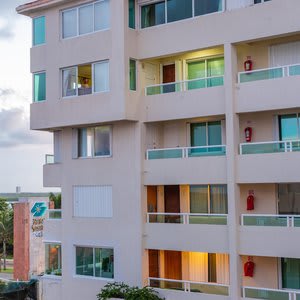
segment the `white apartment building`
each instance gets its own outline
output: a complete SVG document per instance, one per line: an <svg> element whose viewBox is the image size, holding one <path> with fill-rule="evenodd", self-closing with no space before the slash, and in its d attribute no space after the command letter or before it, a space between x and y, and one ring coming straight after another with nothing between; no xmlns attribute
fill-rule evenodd
<svg viewBox="0 0 300 300"><path fill-rule="evenodd" d="M33 75L33 102L31 106L31 129L54 132L54 157L44 165L44 186L62 188L62 219L46 220L44 234L46 270L41 279L44 299L96 299L96 295L107 282L117 281L140 286L150 285L168 300L230 300L243 299L300 300L300 59L300 0L103 0L93 1L77 0L40 0L17 7L17 11L32 18L33 40L31 51L31 71Z"/></svg>

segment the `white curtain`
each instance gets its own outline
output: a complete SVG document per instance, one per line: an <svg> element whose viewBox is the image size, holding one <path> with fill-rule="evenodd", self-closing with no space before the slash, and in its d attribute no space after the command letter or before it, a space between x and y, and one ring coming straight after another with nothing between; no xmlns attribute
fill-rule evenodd
<svg viewBox="0 0 300 300"><path fill-rule="evenodd" d="M293 43L288 43L277 45L270 46L270 66L273 67L281 66L300 63L300 42L291 42Z"/></svg>
<svg viewBox="0 0 300 300"><path fill-rule="evenodd" d="M227 254L216 254L216 267L217 279L217 283L230 285L229 284L229 255Z"/></svg>
<svg viewBox="0 0 300 300"><path fill-rule="evenodd" d="M190 281L203 282L207 282L208 280L208 253L194 252L190 252L189 255L189 274L190 278L189 279Z"/></svg>

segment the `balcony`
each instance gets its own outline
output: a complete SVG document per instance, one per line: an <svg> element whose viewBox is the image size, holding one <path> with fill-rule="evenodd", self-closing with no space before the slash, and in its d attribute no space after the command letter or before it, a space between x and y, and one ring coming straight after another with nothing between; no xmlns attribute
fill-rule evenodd
<svg viewBox="0 0 300 300"><path fill-rule="evenodd" d="M52 155L46 154L45 159L45 164L43 167L43 183L44 187L60 187L61 185L61 176L62 164L57 162L56 164L55 160L54 155Z"/></svg>
<svg viewBox="0 0 300 300"><path fill-rule="evenodd" d="M216 77L202 78L193 80L181 81L172 83L152 85L145 88L145 96L142 98L145 105L146 115L146 121L149 122L167 120L189 118L211 115L221 115L225 114L225 93L223 85L223 76ZM170 111L170 107L176 107L176 112L173 108ZM200 105L204 103L205 101L205 105Z"/></svg>
<svg viewBox="0 0 300 300"><path fill-rule="evenodd" d="M272 256L298 258L300 257L297 244L300 231L300 216L296 215L280 215L258 214L241 214L240 241L240 253L244 255Z"/></svg>
<svg viewBox="0 0 300 300"><path fill-rule="evenodd" d="M295 162L299 161L300 157L300 140L295 140L293 141L276 141L253 143L246 143L240 144L240 154L238 157L238 183L275 183L280 182L284 183L289 182L300 182L300 176L297 164Z"/></svg>
<svg viewBox="0 0 300 300"><path fill-rule="evenodd" d="M221 156L226 154L226 146L224 145L215 145L213 146L208 146L186 147L167 148L159 149L148 149L146 153L146 159L148 160L157 159L180 158L187 158L203 156Z"/></svg>
<svg viewBox="0 0 300 300"><path fill-rule="evenodd" d="M160 278L154 278L150 277L148 280L148 285L154 288L166 290L174 290L178 291L172 295L171 299L201 299L222 300L229 299L228 294L229 296L229 286L227 285L213 283L176 280ZM167 292L159 291L161 295L166 296L171 295ZM215 295L215 297L210 297L210 295Z"/></svg>
<svg viewBox="0 0 300 300"><path fill-rule="evenodd" d="M226 145L215 145L217 146L194 147L183 147L173 148L155 149L147 150L145 164L144 185L154 185L183 184L190 183L188 184L215 183L226 183L226 156L225 158L226 149ZM205 172L199 172L199 170L205 170Z"/></svg>
<svg viewBox="0 0 300 300"><path fill-rule="evenodd" d="M294 65L289 65L273 68L262 69L238 73L238 84L239 84L237 92L237 112L247 112L265 110L269 110L299 107L298 90L298 84L300 72L300 67L299 63ZM283 98L286 101L282 101Z"/></svg>
<svg viewBox="0 0 300 300"><path fill-rule="evenodd" d="M242 290L242 295L243 299L254 299L275 300L300 300L300 292L286 290L274 289L263 288L253 287L243 287Z"/></svg>

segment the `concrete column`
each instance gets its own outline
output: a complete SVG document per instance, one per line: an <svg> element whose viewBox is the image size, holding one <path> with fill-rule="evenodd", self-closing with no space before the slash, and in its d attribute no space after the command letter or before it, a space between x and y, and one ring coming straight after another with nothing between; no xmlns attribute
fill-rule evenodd
<svg viewBox="0 0 300 300"><path fill-rule="evenodd" d="M226 121L226 128L227 146L226 150L227 154L227 178L228 200L228 219L229 241L230 267L230 285L229 292L232 299L241 299L241 264L238 250L239 246L238 244L239 210L239 196L240 194L239 187L236 182L236 165L238 153L239 133L239 125L238 116L235 111L236 91L235 93L237 68L237 56L236 47L229 43L224 45L225 73L225 78L224 82L225 86L225 99Z"/></svg>

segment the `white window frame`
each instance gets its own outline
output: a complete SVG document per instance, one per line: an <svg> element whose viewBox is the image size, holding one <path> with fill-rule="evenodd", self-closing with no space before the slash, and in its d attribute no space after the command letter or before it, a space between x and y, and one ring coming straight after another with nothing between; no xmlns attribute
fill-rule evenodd
<svg viewBox="0 0 300 300"><path fill-rule="evenodd" d="M104 60L98 61L97 62L89 63L73 66L62 68L60 72L61 84L60 83L61 89L61 98L63 99L75 97L79 97L91 95L96 94L105 93L110 91L110 64L108 59ZM91 92L90 94L82 95L78 95L78 67L82 66L86 66L84 65L91 65L91 80L92 78ZM107 81L108 79L108 89L101 91L96 92L94 91L95 87L95 82L94 77L95 75L94 70L94 66L97 64L105 64L103 63L107 63L108 67L108 76ZM63 83L63 72L69 70L73 69L74 67L76 70L76 95L64 96L63 89L64 88Z"/></svg>
<svg viewBox="0 0 300 300"><path fill-rule="evenodd" d="M114 282L115 280L115 248L112 246L100 246L84 244L84 245L77 243L75 244L74 245L74 261L75 259L74 268L74 276L72 277L85 278L86 278L98 280L102 280ZM109 249L113 250L114 262L114 274L113 278L100 277L96 277L95 274L95 249ZM77 269L76 260L76 249L77 247L86 248L92 248L93 250L93 276L84 275L76 274L76 267Z"/></svg>
<svg viewBox="0 0 300 300"><path fill-rule="evenodd" d="M74 143L77 148L77 159L81 159L100 158L108 158L112 157L112 125L98 125L100 126L87 127L77 128L77 141L78 142ZM87 129L92 128L90 129L94 129L97 127L109 127L110 133L109 137L110 143L110 148L109 146L110 152L110 154L108 155L100 155L96 156L94 155L95 151L94 147L95 141L94 142L95 136L93 132L92 139L91 151L93 155L91 156L79 156L79 140L78 136L79 132L79 129Z"/></svg>
<svg viewBox="0 0 300 300"><path fill-rule="evenodd" d="M222 10L220 11L210 13L203 15L196 16L195 13L195 9L194 0L192 0L192 17L179 20L171 22L168 23L167 16L168 13L167 8L167 0L148 0L150 1L145 1L141 3L139 3L139 7L138 12L139 12L139 16L138 18L139 22L138 26L140 30L143 30L152 27L160 26L171 23L181 22L187 20L196 18L201 17L206 15L210 15L214 14L221 13L225 12L226 8L225 6L226 4L226 0L221 0L222 2ZM165 2L165 22L161 24L151 26L143 28L142 29L142 24L141 20L142 16L142 7L149 5L158 3L159 2ZM253 0L253 4L254 2L254 0ZM261 0L263 1L265 0Z"/></svg>
<svg viewBox="0 0 300 300"><path fill-rule="evenodd" d="M60 36L61 40L65 40L78 37L87 35L92 34L96 32L102 32L100 31L110 30L110 23L108 27L103 29L95 30L95 4L102 2L107 1L107 0L100 0L96 1L81 5L66 9L60 11L60 28L61 28L60 32ZM88 5L93 5L93 29L91 32L83 34L79 34L79 9L86 6L90 6ZM63 19L63 13L72 10L76 10L77 18L76 31L76 35L70 37L66 37L65 39L63 32L63 24L64 26ZM110 2L112 0L108 0L108 1L110 5ZM109 7L109 12L111 11ZM110 15L111 17L111 12Z"/></svg>
<svg viewBox="0 0 300 300"><path fill-rule="evenodd" d="M62 256L62 242L60 241L44 240L43 241L44 247L46 247L46 245L60 245L61 261L60 269L62 270L62 264L63 266L62 259L63 261ZM57 275L53 275L44 273L44 275L43 276L51 278L60 280L62 278L62 274L61 276ZM44 258L45 260L46 251L45 251L46 249L44 248ZM46 265L44 265L44 268L46 272Z"/></svg>

